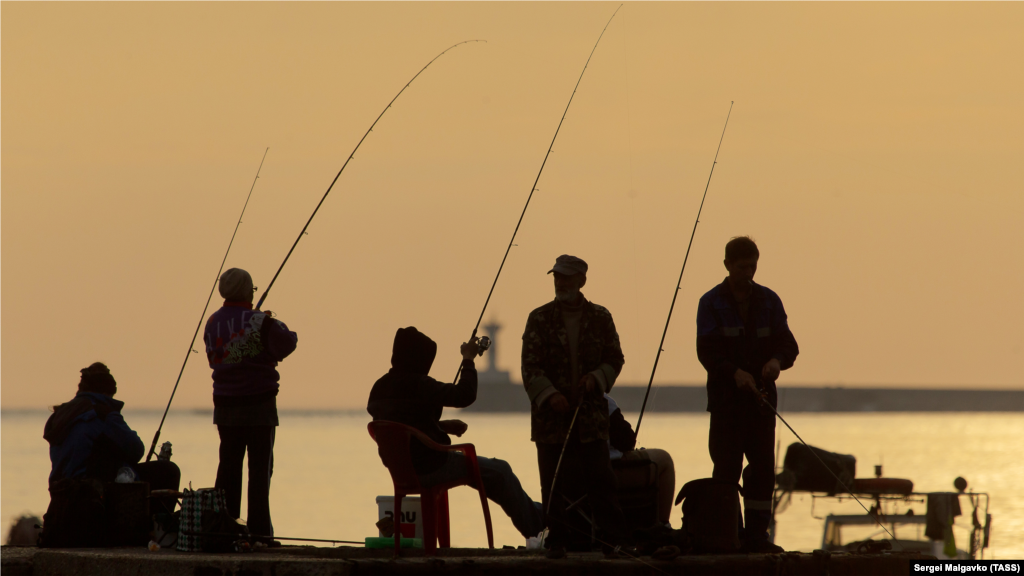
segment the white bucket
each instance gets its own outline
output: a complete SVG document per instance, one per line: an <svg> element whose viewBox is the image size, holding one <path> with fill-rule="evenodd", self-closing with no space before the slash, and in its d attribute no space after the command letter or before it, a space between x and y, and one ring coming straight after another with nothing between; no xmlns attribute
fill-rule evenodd
<svg viewBox="0 0 1024 576"><path fill-rule="evenodd" d="M403 538L423 538L423 529L420 496L407 496L402 499L402 506L401 517ZM394 511L394 496L377 496L376 501L378 508L378 520L388 517L393 519ZM380 536L385 536L381 532Z"/></svg>

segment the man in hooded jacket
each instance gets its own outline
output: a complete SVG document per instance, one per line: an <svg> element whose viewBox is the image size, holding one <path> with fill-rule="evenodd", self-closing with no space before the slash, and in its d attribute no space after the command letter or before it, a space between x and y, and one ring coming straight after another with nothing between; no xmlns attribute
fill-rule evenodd
<svg viewBox="0 0 1024 576"><path fill-rule="evenodd" d="M461 345L463 359L460 382L448 385L437 381L428 375L436 354L436 343L413 327L399 328L394 339L391 370L375 383L370 393L367 409L373 419L396 422L410 426L422 432L439 444L452 445L449 433L461 437L469 427L461 420L441 420L444 407L465 408L476 400L478 382L474 359L478 355L479 347L476 341ZM519 532L526 538L536 536L543 528L541 505L531 499L506 461L477 455L477 459L482 481L488 498L501 506ZM466 472L465 458L461 453L432 451L413 437L410 447L412 462L422 485L428 486L464 476Z"/></svg>

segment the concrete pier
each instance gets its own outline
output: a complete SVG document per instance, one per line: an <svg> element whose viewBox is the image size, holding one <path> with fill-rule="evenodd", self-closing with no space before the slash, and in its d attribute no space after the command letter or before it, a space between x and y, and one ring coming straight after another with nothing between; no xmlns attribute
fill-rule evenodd
<svg viewBox="0 0 1024 576"><path fill-rule="evenodd" d="M411 551L396 560L390 551L347 547L323 548L308 546L285 547L242 554L179 553L172 550L149 551L142 548L88 549L50 549L2 547L2 576L35 576L48 575L93 576L127 575L134 576L263 576L418 575L433 574L456 575L485 574L489 576L530 574L539 576L568 574L591 575L793 575L908 575L910 559L932 558L915 553L859 555L831 553L786 553L775 555L699 555L681 556L671 561L658 561L650 558L605 560L600 553L570 553L566 559L548 561L540 551L468 549L441 550L436 557L425 557L421 551Z"/></svg>

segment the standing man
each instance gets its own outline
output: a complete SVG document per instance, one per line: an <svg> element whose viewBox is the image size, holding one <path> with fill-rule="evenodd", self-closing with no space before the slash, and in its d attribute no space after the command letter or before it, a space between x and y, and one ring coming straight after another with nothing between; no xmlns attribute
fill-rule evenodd
<svg viewBox="0 0 1024 576"><path fill-rule="evenodd" d="M536 442L544 508L549 511L549 558L564 558L566 545L572 536L565 498L572 496L572 502L587 494L598 529L598 538L611 545L623 544L621 529L623 518L618 503L608 449L609 411L604 394L610 391L625 361L611 313L604 307L589 302L579 290L585 285L588 265L576 256L561 255L550 272L554 274L555 299L530 313L523 338L522 359L522 377L531 405L531 440ZM556 485L555 473L564 445L565 451ZM612 549L605 544L606 554Z"/></svg>
<svg viewBox="0 0 1024 576"><path fill-rule="evenodd" d="M273 450L277 421L276 398L279 389L277 364L295 350L298 336L283 323L273 318L271 312L253 311L252 301L255 290L250 274L242 269L232 268L222 274L219 283L220 294L225 298L224 306L208 318L204 335L213 381L214 420L220 436L219 463L215 486L225 490L229 512L237 519L240 515L243 458L248 450L248 526L251 534L273 537L273 532L269 504L269 490L273 467ZM277 544L271 538L264 543L271 545Z"/></svg>
<svg viewBox="0 0 1024 576"><path fill-rule="evenodd" d="M724 264L730 276L700 298L697 316L697 355L707 372L708 410L711 414L709 448L714 465L713 478L731 483L739 483L742 469L745 521L743 551L761 553L782 553L782 548L768 541L774 483L775 414L761 403L777 407L777 391L775 383L781 370L791 368L800 350L787 322L787 316L780 298L771 290L753 282L760 253L753 240L746 236L732 238L726 245ZM749 463L743 470L744 455Z"/></svg>

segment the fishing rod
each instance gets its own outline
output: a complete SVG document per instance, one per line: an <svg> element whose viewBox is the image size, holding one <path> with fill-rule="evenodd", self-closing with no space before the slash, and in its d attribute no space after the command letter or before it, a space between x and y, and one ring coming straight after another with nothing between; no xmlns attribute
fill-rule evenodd
<svg viewBox="0 0 1024 576"><path fill-rule="evenodd" d="M582 401L576 408L564 441L552 480L547 507L545 511L545 518L554 520L566 527L582 534L590 536L603 545L613 549L616 553L620 553L663 574L667 574L666 572L646 562L638 555L634 555L626 551L620 546L613 545L599 538L592 534L586 534L570 523L561 518L552 518L550 515L550 509L555 497L555 488L558 476L567 446L569 440L579 411L582 405ZM541 547L543 547L547 534L545 530L541 540ZM567 511L572 508L574 504L565 510Z"/></svg>
<svg viewBox="0 0 1024 576"><path fill-rule="evenodd" d="M865 511L868 515L873 517L878 525L898 544L903 551L907 550L905 548L879 519L881 512L880 508L876 514L872 514L870 510L866 507L854 493L852 489L828 466L812 447L808 445L771 404L768 400L765 393L760 391L754 394L759 400L761 404L769 408L774 414L815 457L822 465L839 483L847 492Z"/></svg>
<svg viewBox="0 0 1024 576"><path fill-rule="evenodd" d="M241 212L214 281L209 295L201 315L175 384L148 453L146 460L148 462L152 459L168 412L191 354L194 352L193 347L206 315L210 301L216 288L222 271L243 217L266 156L269 150L269 146L265 151Z"/></svg>
<svg viewBox="0 0 1024 576"><path fill-rule="evenodd" d="M683 275L704 203L717 161L734 102L730 102L730 106L720 140L698 212L693 228L678 281L673 296L663 332L654 363L635 431L636 436L638 436L642 419L651 389L658 364L672 316L680 288Z"/></svg>
<svg viewBox="0 0 1024 576"><path fill-rule="evenodd" d="M580 75L560 120L548 149L545 155L526 202L500 264L494 280L488 294L469 341L475 341L480 324L488 306L494 290L522 222L542 173L569 108L591 59L604 33L623 4L620 4L610 18L603 29L588 58ZM480 352L481 356L490 344L489 339L482 339L481 348ZM458 382L462 367L460 362L454 382Z"/></svg>
<svg viewBox="0 0 1024 576"><path fill-rule="evenodd" d="M394 97L374 121L359 141L334 178L304 226L266 289L254 309L259 311L276 280L299 242L306 233L308 227L344 170L352 159L363 142L385 113L412 82L436 60L452 49L462 44L473 42L487 42L484 40L468 40L454 44L440 53L431 60L411 78Z"/></svg>

